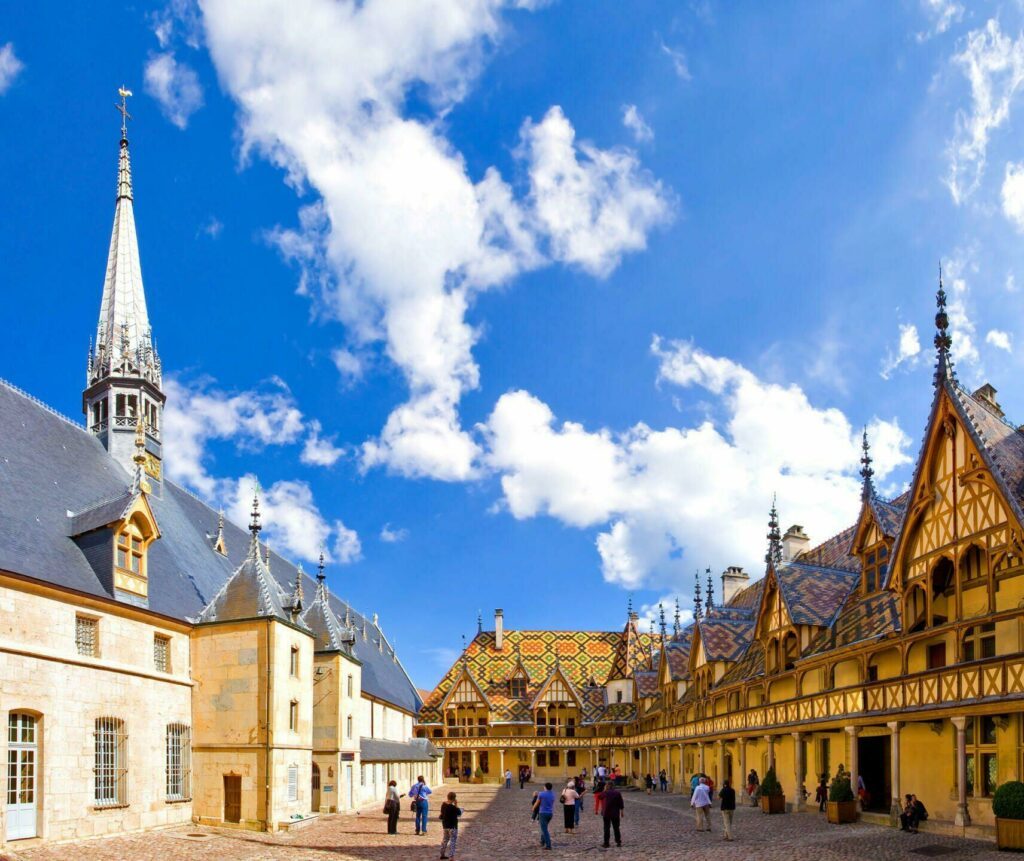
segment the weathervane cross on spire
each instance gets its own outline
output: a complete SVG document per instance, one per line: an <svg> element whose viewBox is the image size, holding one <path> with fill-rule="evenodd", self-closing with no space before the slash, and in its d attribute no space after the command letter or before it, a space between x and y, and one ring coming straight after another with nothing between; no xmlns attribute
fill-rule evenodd
<svg viewBox="0 0 1024 861"><path fill-rule="evenodd" d="M127 123L132 117L127 108L127 98L133 96L133 92L122 85L118 90L121 100L121 104L115 104L115 109L121 113L122 117L122 139L127 140Z"/></svg>

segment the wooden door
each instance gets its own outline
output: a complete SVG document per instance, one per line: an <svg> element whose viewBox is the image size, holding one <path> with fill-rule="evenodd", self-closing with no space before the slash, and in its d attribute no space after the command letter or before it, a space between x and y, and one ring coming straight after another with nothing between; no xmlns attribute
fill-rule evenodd
<svg viewBox="0 0 1024 861"><path fill-rule="evenodd" d="M313 762L311 776L311 812L319 812L321 801L321 782L319 766Z"/></svg>
<svg viewBox="0 0 1024 861"><path fill-rule="evenodd" d="M241 777L236 775L224 775L224 822L239 823L241 819Z"/></svg>

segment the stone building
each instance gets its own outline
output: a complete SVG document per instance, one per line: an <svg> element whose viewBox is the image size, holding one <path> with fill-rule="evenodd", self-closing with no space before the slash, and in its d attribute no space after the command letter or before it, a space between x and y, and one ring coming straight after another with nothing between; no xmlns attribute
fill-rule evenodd
<svg viewBox="0 0 1024 861"><path fill-rule="evenodd" d="M83 428L8 383L0 381L0 719L7 723L0 750L7 763L5 791L0 796L0 847L11 841L59 840L196 821L262 829L288 827L318 813L348 810L382 797L388 778L410 783L420 771L435 778L437 754L430 743L412 738L420 698L379 624L329 593L322 562L315 580L262 544L257 504L248 534L164 476L162 371L149 324L136 234L128 139L122 124L114 222L95 343L89 350Z"/></svg>
<svg viewBox="0 0 1024 861"><path fill-rule="evenodd" d="M814 547L799 525L782 534L773 504L764 573L754 583L736 567L722 574L721 601L715 601L709 570L704 596L697 584L693 624L668 630L664 618L654 639L638 632L632 611L622 632L505 631L500 610L493 631L480 631L426 701L416 731L444 750L446 771L463 774L466 763L495 780L503 765L533 765L538 776L563 776L598 764L619 765L630 779L665 769L676 787L685 791L694 771L742 782L749 769L775 768L791 807L800 808L821 774L834 774L840 764L865 782L864 812L886 821L900 810L902 793L915 792L931 812L930 826L968 834L993 823L991 800L997 784L1024 777L1024 432L1006 419L990 384L968 392L953 373L944 291L940 279L936 319L936 363L932 404L910 488L894 500L882 499L874 485L867 436L864 440L861 505L857 519L846 530Z"/></svg>

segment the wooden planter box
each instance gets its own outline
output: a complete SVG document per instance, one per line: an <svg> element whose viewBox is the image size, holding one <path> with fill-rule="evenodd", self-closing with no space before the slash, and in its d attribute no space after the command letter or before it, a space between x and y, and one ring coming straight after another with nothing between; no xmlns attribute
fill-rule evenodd
<svg viewBox="0 0 1024 861"><path fill-rule="evenodd" d="M766 814L780 814L786 812L785 799L785 795L762 795L760 801L762 812Z"/></svg>
<svg viewBox="0 0 1024 861"><path fill-rule="evenodd" d="M856 821L858 817L856 800L851 801L833 802L827 802L827 821L834 824L851 823Z"/></svg>
<svg viewBox="0 0 1024 861"><path fill-rule="evenodd" d="M1024 851L1024 820L1014 820L995 817L997 845L1000 850L1008 849L1020 851Z"/></svg>
<svg viewBox="0 0 1024 861"><path fill-rule="evenodd" d="M470 782L473 784L483 784L485 778L481 777L473 777Z"/></svg>

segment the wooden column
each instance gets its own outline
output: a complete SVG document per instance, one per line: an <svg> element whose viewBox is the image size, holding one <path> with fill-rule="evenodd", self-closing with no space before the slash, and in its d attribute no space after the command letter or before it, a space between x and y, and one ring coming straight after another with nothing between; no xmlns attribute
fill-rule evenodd
<svg viewBox="0 0 1024 861"><path fill-rule="evenodd" d="M802 811L805 806L805 794L806 790L804 776L805 771L803 733L799 732L792 732L794 747L794 765L795 771L794 775L795 795L793 807L793 811Z"/></svg>
<svg viewBox="0 0 1024 861"><path fill-rule="evenodd" d="M775 765L774 737L770 735L765 735L764 739L767 745L768 769L774 769Z"/></svg>
<svg viewBox="0 0 1024 861"><path fill-rule="evenodd" d="M962 827L972 824L967 804L966 747L966 717L953 717L951 721L956 731L956 761L958 801L954 824Z"/></svg>
<svg viewBox="0 0 1024 861"><path fill-rule="evenodd" d="M859 756L858 743L859 727L855 726L849 726L844 728L850 739L849 772L850 776L851 788L857 801L857 808L859 812L862 808L858 790L859 784Z"/></svg>
<svg viewBox="0 0 1024 861"><path fill-rule="evenodd" d="M900 781L900 731L902 724L896 721L886 723L891 732L890 755L890 767L891 797L890 817L893 825L898 824L902 808Z"/></svg>

